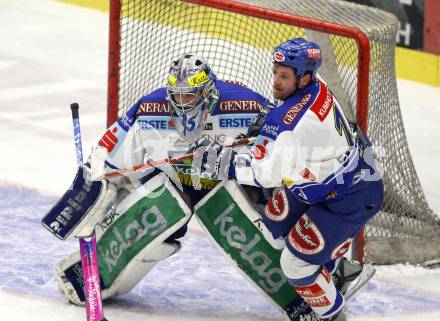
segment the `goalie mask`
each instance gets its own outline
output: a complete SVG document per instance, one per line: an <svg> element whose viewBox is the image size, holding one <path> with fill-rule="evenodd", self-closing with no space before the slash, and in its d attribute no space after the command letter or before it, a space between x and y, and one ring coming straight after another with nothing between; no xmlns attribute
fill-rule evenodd
<svg viewBox="0 0 440 321"><path fill-rule="evenodd" d="M209 113L217 101L218 97L218 92L215 87L215 83L216 77L207 63L198 57L191 55L184 55L172 63L166 86L167 92L167 98L173 110L173 116L177 131L188 141L193 141L199 138L200 133L204 128Z"/></svg>

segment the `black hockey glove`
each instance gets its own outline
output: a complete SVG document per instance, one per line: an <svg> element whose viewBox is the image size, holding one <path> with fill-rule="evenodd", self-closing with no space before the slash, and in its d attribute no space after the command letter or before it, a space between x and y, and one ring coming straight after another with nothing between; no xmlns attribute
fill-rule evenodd
<svg viewBox="0 0 440 321"><path fill-rule="evenodd" d="M196 142L191 145L188 151L189 153L196 152L196 154L193 158L192 167L192 173L200 177L215 180L227 180L235 177L235 170L233 162L236 153L232 148L223 146L215 141L211 141L205 138L201 138Z"/></svg>
<svg viewBox="0 0 440 321"><path fill-rule="evenodd" d="M266 117L270 110L271 110L277 107L273 103L269 103L264 107L262 108L257 116L253 119L252 123L249 127L247 132L246 137L254 137L258 136L261 129L265 121Z"/></svg>

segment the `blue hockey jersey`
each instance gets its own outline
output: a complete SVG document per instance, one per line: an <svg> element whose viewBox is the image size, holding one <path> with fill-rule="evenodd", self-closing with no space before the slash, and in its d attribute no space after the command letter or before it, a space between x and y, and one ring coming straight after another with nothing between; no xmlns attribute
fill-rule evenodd
<svg viewBox="0 0 440 321"><path fill-rule="evenodd" d="M338 102L325 83L317 80L305 88L299 90L285 101L278 107L269 112L250 154L236 156L236 176L239 183L267 187L277 187L283 184L301 201L310 204L332 199L337 200L345 194L353 181L353 177L359 163L360 146Z"/></svg>

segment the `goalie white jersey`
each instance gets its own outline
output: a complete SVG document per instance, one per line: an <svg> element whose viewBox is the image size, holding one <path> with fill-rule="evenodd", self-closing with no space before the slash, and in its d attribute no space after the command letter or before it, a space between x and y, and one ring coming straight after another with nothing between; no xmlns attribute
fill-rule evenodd
<svg viewBox="0 0 440 321"><path fill-rule="evenodd" d="M182 154L186 152L191 141L185 140L176 129L176 116L172 114L172 110L166 99L166 88L161 88L143 97L112 125L108 129L99 141L99 145L105 147L108 152L108 157L105 163L107 172L119 169L130 168L149 160L160 160ZM246 132L252 121L262 107L267 104L266 98L248 88L235 84L217 80L216 85L218 91L218 100L209 113L204 129L199 137L204 137L222 144L232 143L238 135ZM174 180L180 181L184 188L189 187L192 191L191 166L191 159L168 168L160 167ZM215 186L216 182L201 178L199 185L195 189L199 199ZM138 173L129 176L133 184L146 173Z"/></svg>

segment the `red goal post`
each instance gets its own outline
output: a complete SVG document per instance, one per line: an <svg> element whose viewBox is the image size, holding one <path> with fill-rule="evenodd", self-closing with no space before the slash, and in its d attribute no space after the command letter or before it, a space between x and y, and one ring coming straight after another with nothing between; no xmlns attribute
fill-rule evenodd
<svg viewBox="0 0 440 321"><path fill-rule="evenodd" d="M275 45L290 38L301 36L318 42L323 49L324 61L319 74L330 86L350 118L355 120L368 133L375 145L382 147L386 152L383 164L386 197L381 212L366 226L364 239L362 232L356 243L355 257L376 263L421 262L440 256L438 249L440 228L435 214L428 206L409 153L399 106L394 65L395 43L398 21L393 15L376 9L342 1L316 0L279 0L275 1L261 0L110 0L110 13L109 77L108 86L108 123L115 121L118 115L137 101L142 95L164 85L170 61L184 53L197 53L209 62L220 78L239 81L271 99L271 53ZM434 246L426 247L428 239L434 239ZM420 252L419 247L427 248Z"/></svg>

